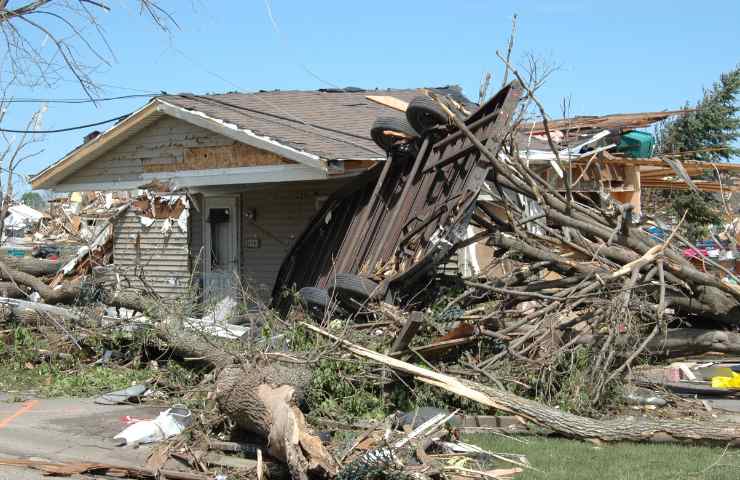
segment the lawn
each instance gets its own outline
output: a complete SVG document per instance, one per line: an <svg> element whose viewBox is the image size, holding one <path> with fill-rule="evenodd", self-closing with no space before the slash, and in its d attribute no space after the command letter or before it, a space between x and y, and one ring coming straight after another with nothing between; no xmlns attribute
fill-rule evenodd
<svg viewBox="0 0 740 480"><path fill-rule="evenodd" d="M729 479L736 480L740 478L740 450L665 444L605 444L600 446L571 440L535 437L519 437L512 439L490 434L467 435L464 440L494 452L525 454L532 466L542 471L542 473L530 470L516 476L515 480L545 479L560 480L583 479L596 480L605 479L634 480ZM504 464L499 464L498 468L505 468Z"/></svg>

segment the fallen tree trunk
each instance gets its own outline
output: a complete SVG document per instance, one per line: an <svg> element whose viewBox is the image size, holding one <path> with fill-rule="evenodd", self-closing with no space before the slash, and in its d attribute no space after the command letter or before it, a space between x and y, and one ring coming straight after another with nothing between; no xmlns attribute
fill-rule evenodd
<svg viewBox="0 0 740 480"><path fill-rule="evenodd" d="M670 441L698 441L724 443L733 442L740 438L740 424L726 421L693 421L637 418L619 418L600 420L571 414L513 394L509 392L474 382L462 380L426 369L370 350L339 338L314 325L302 322L303 326L338 343L352 353L414 376L418 380L470 399L487 406L513 414L569 437L605 441L661 442Z"/></svg>
<svg viewBox="0 0 740 480"><path fill-rule="evenodd" d="M29 257L8 257L3 257L2 261L8 268L35 276L50 276L56 274L60 267L65 264L65 260L60 259L56 260L52 260Z"/></svg>
<svg viewBox="0 0 740 480"><path fill-rule="evenodd" d="M43 280L27 273L12 269L4 262L0 261L0 272L4 278L21 285L28 286L37 292L47 303L54 304L60 303L65 304L72 304L79 296L80 290L78 284L65 284L58 288L49 287Z"/></svg>
<svg viewBox="0 0 740 480"><path fill-rule="evenodd" d="M74 304L79 301L82 291L82 282L75 282L65 283L56 288L52 288L41 279L27 273L10 268L4 261L0 261L0 273L3 277L11 280L11 282L0 282L0 290L6 283L14 287L10 292L19 292L14 284L26 286L37 292L47 304ZM148 305L156 299L135 289L111 290L107 289L103 283L97 283L92 286L102 290L102 301L107 305L115 307L122 307L141 312L146 311ZM4 296L8 297L14 294Z"/></svg>
<svg viewBox="0 0 740 480"><path fill-rule="evenodd" d="M318 437L312 434L298 406L299 400L311 378L311 372L306 364L285 363L257 354L247 359L240 353L231 353L224 340L187 329L178 321L166 321L160 327L160 336L172 346L180 356L201 362L216 371L216 399L220 410L244 430L261 436L267 442L267 452L275 458L286 463L293 479L324 478L335 476L337 465Z"/></svg>
<svg viewBox="0 0 740 480"><path fill-rule="evenodd" d="M645 351L651 355L667 357L702 354L709 352L715 352L733 354L740 354L740 333L718 330L709 330L693 328L681 328L667 331L665 335L658 336L648 342ZM589 335L580 335L574 344L587 345L595 344L600 340L599 336ZM626 342L618 338L615 343L619 345Z"/></svg>
<svg viewBox="0 0 740 480"><path fill-rule="evenodd" d="M25 298L26 294L23 290L19 289L17 285L11 282L0 282L0 296L8 298Z"/></svg>

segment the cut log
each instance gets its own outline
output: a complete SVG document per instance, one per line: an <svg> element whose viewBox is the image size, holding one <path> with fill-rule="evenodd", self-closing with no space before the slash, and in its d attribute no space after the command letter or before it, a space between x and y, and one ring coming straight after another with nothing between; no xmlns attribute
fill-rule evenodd
<svg viewBox="0 0 740 480"><path fill-rule="evenodd" d="M337 465L318 437L312 434L298 405L305 389L311 379L311 372L306 365L280 362L267 357L256 355L247 359L242 355L231 353L229 348L224 347L225 341L183 328L181 322L170 321L160 327L161 336L180 354L197 359L218 372L216 380L216 399L221 411L244 430L258 435L264 439L268 446L266 451L275 458L286 463L293 479L326 478L334 476L337 471Z"/></svg>
<svg viewBox="0 0 740 480"><path fill-rule="evenodd" d="M411 375L419 380L447 391L470 399L492 408L513 414L568 437L591 440L606 441L661 442L670 441L732 443L740 439L740 423L735 423L725 420L710 421L706 420L698 421L670 420L624 417L601 420L571 414L516 395L509 392L474 382L462 380L426 369L370 350L339 338L316 326L303 322L303 326L336 342L354 354Z"/></svg>

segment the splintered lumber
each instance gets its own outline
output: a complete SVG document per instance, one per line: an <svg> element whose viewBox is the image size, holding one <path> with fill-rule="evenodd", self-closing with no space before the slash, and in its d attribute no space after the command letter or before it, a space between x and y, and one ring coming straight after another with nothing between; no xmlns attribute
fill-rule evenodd
<svg viewBox="0 0 740 480"><path fill-rule="evenodd" d="M616 418L603 420L574 415L519 396L503 390L439 373L373 351L339 338L316 326L302 321L302 326L331 340L357 356L365 358L413 376L421 381L475 401L484 405L513 414L568 437L583 439L606 441L661 442L670 441L727 443L736 441L740 436L740 424L725 420L707 421L668 420L644 418Z"/></svg>
<svg viewBox="0 0 740 480"><path fill-rule="evenodd" d="M160 478L176 480L208 480L208 475L172 470L160 470L156 472L142 467L85 462L55 462L26 459L0 459L0 465L30 468L41 471L44 475L68 477L73 475L90 474L98 474L131 478L147 478L156 479Z"/></svg>
<svg viewBox="0 0 740 480"><path fill-rule="evenodd" d="M381 105L403 112L407 110L408 106L408 102L402 100L392 96L372 95L367 95L365 98Z"/></svg>

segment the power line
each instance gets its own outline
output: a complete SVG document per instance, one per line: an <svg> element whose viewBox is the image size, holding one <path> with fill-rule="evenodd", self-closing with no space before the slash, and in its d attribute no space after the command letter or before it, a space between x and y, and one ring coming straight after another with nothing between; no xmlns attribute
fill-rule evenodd
<svg viewBox="0 0 740 480"><path fill-rule="evenodd" d="M287 40L282 33L273 14L271 0L264 0L267 14L272 26L279 39L287 50L292 50ZM315 79L333 88L341 88L321 77L310 69L307 65L299 61L297 63L302 70ZM295 51L291 51L293 56L298 59L298 55L296 55Z"/></svg>
<svg viewBox="0 0 740 480"><path fill-rule="evenodd" d="M95 103L100 102L136 98L149 98L167 93L165 92L160 92L158 93L135 94L110 97L96 98L92 99L88 98L53 99L31 98L14 98L2 101L0 103L51 103L74 104Z"/></svg>
<svg viewBox="0 0 740 480"><path fill-rule="evenodd" d="M258 93L255 93L251 96L269 107L274 109L296 122L305 126L319 130L322 129L328 130L328 127L322 127L311 124L277 104L268 100ZM240 91L247 91L243 87L215 72L209 69L199 62L189 56L179 49L173 47L175 52L191 63L191 64L212 76L232 86ZM317 136L334 140L355 146L370 152L377 154L377 151L358 143L348 139L342 139L330 136L325 133L302 129L303 132ZM232 108L245 110L246 107L237 106L213 99L206 96L196 96L200 100L206 99L220 103L225 103ZM348 136L353 136L365 140L370 140L368 138L337 130L337 132ZM270 114L254 109L259 114L277 116L274 114ZM186 97L186 95L180 94L178 96Z"/></svg>
<svg viewBox="0 0 740 480"><path fill-rule="evenodd" d="M356 138L362 140L368 140L370 138L333 128L307 122L297 117L289 117L253 108L238 105L206 96L191 96L180 94L181 97L199 101L208 101L237 110L245 111L277 119L286 121L300 125L313 128L320 131L314 131L298 128L298 125L286 125L301 132L355 146L369 152L377 154L376 151L363 145L349 139L336 137L323 132L322 131L330 132ZM268 106L276 107L273 103L267 102ZM259 98L259 94L253 94L253 98Z"/></svg>
<svg viewBox="0 0 740 480"><path fill-rule="evenodd" d="M29 134L39 134L58 133L79 130L87 128L101 125L121 120L126 118L131 114L127 114L99 122L82 125L77 126L51 130L22 130L8 129L0 128L0 132L10 133Z"/></svg>

